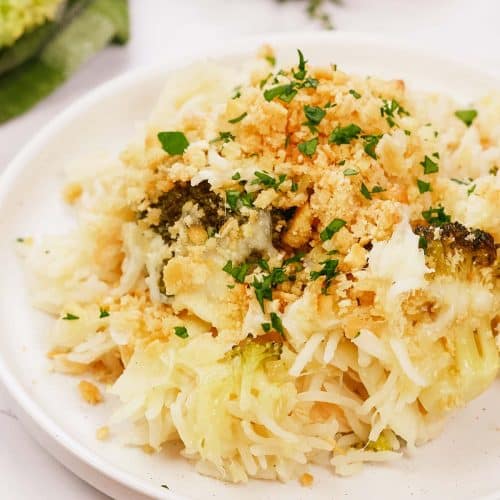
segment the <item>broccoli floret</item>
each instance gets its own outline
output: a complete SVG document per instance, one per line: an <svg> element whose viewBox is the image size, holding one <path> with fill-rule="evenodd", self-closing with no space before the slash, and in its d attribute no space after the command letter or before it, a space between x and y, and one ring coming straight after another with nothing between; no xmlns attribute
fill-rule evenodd
<svg viewBox="0 0 500 500"><path fill-rule="evenodd" d="M52 20L56 17L58 10L65 2L65 0L4 0L0 2L0 48L12 45L18 39L24 34L48 21Z"/></svg>
<svg viewBox="0 0 500 500"><path fill-rule="evenodd" d="M368 441L365 447L366 450L379 452L382 451L392 451L394 448L393 442L397 439L393 432L388 429L386 429L381 432L376 441Z"/></svg>
<svg viewBox="0 0 500 500"><path fill-rule="evenodd" d="M421 393L420 400L427 411L442 411L463 405L483 392L495 380L499 367L499 354L491 324L494 312L481 313L472 309L468 315L466 311L460 311L463 316L461 320L456 322L450 334L453 357L453 364L438 374L435 382ZM420 236L420 246L425 250L427 265L435 271L434 279L455 280L457 285L456 294L466 293L467 287L474 283L486 291L490 289L494 279L494 270L497 260L496 243L491 235L478 229L468 229L458 222L444 224L438 227L432 226L419 226L415 228L415 233Z"/></svg>
<svg viewBox="0 0 500 500"><path fill-rule="evenodd" d="M482 267L491 267L496 259L496 248L494 239L490 234L478 229L469 229L457 222L443 224L439 227L433 226L419 226L415 227L415 233L420 236L420 245L425 251L428 263L438 274L452 275L466 280L471 278Z"/></svg>
<svg viewBox="0 0 500 500"><path fill-rule="evenodd" d="M268 362L280 360L282 352L282 344L275 342L269 342L261 343L256 339L249 337L233 348L230 354L233 361L233 372L239 375L240 379L240 407L247 410L250 406L250 400L252 396L252 391L258 384L256 380L263 372Z"/></svg>

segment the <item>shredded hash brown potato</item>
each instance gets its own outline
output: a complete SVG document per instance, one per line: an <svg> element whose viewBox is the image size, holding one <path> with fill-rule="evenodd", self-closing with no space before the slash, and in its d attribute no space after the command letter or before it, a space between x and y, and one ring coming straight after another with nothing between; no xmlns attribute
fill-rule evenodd
<svg viewBox="0 0 500 500"><path fill-rule="evenodd" d="M156 453L172 442L182 442L184 456L195 463L198 472L236 483L258 478L299 481L311 485L310 464L324 464L343 476L357 471L364 462L389 461L434 437L449 414L488 388L498 374L500 339L498 332L499 297L497 243L500 238L500 94L486 96L467 111L447 97L410 91L402 80L386 81L346 74L336 67L310 67L301 54L294 68L274 69L271 48L264 48L258 59L237 70L207 62L171 76L145 130L123 153L119 161L91 161L71 170L63 198L74 207L79 223L71 233L43 238L23 247L35 305L58 317L51 334L50 358L56 370L108 384L107 395L117 406L99 439L118 434L131 445ZM102 397L95 385L82 381L81 394L93 405Z"/></svg>

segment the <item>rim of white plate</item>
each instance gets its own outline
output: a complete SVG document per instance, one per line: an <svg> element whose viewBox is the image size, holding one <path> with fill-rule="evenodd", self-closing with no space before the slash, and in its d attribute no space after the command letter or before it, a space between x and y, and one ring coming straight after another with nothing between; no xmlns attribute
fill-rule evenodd
<svg viewBox="0 0 500 500"><path fill-rule="evenodd" d="M240 55L265 43L283 48L295 48L309 42L347 42L359 45L374 45L404 53L408 57L425 57L439 64L443 64L465 72L473 71L486 77L496 79L500 82L500 75L493 71L462 62L458 59L420 48L412 44L384 36L355 32L336 32L277 33L254 35L222 43L217 47L203 48L198 51L180 55L161 65L149 66L129 71L102 84L79 98L66 110L49 122L10 162L0 177L0 205L8 194L12 185L28 163L31 157L67 123L74 119L88 107L118 90L151 78L155 75L179 69L197 60L208 56L213 59ZM158 497L158 489L146 481L133 476L120 469L107 460L101 458L60 428L30 396L4 362L2 353L0 353L0 381L4 384L10 395L24 411L44 432L78 459L90 466L96 471L138 493L152 497ZM185 500L181 495L165 490L164 497L174 500ZM495 500L495 494L484 498L481 500ZM149 110L145 110L146 117Z"/></svg>

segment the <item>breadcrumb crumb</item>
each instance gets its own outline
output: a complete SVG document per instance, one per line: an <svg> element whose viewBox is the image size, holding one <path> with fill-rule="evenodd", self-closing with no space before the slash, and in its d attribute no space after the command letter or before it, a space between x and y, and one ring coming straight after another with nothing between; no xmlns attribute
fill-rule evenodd
<svg viewBox="0 0 500 500"><path fill-rule="evenodd" d="M314 479L314 478L311 474L307 473L304 473L299 479L300 484L304 487L308 487L313 485Z"/></svg>
<svg viewBox="0 0 500 500"><path fill-rule="evenodd" d="M83 380L78 384L78 388L82 397L87 403L91 405L95 405L101 403L103 399L100 391L98 387L87 381Z"/></svg>
<svg viewBox="0 0 500 500"><path fill-rule="evenodd" d="M96 432L96 438L99 440L104 440L108 439L110 433L109 428L110 427L104 426L99 428L98 428Z"/></svg>

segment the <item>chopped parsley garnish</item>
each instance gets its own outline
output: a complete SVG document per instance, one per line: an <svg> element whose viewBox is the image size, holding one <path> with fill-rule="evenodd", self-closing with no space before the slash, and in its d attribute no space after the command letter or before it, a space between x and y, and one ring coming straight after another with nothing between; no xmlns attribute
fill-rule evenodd
<svg viewBox="0 0 500 500"><path fill-rule="evenodd" d="M424 167L424 174L431 174L435 173L439 171L439 167L438 164L431 159L426 155L423 162L419 163Z"/></svg>
<svg viewBox="0 0 500 500"><path fill-rule="evenodd" d="M298 80L304 80L304 79L306 75L306 65L307 61L304 58L303 54L300 49L297 49L298 54L299 58L298 71L293 73L293 76Z"/></svg>
<svg viewBox="0 0 500 500"><path fill-rule="evenodd" d="M331 133L329 137L329 143L338 144L336 145L348 144L354 139L358 138L361 132L361 128L355 124L351 124L344 127L339 126L334 129Z"/></svg>
<svg viewBox="0 0 500 500"><path fill-rule="evenodd" d="M382 136L383 135L364 135L363 138L365 142L364 146L364 150L366 154L367 154L374 159L377 159L376 152L375 154L375 149Z"/></svg>
<svg viewBox="0 0 500 500"><path fill-rule="evenodd" d="M493 166L495 167L490 168L489 173L491 175L496 176L498 171L498 166Z"/></svg>
<svg viewBox="0 0 500 500"><path fill-rule="evenodd" d="M467 185L470 183L456 178L451 178L450 180L458 184L463 185Z"/></svg>
<svg viewBox="0 0 500 500"><path fill-rule="evenodd" d="M359 172L353 168L348 168L344 170L343 173L344 176L353 176L358 174Z"/></svg>
<svg viewBox="0 0 500 500"><path fill-rule="evenodd" d="M270 268L268 263L267 261L263 259L259 259L257 263L258 263L259 267L265 271L270 272Z"/></svg>
<svg viewBox="0 0 500 500"><path fill-rule="evenodd" d="M424 250L424 252L427 248L427 241L424 236L419 236L418 245L419 248Z"/></svg>
<svg viewBox="0 0 500 500"><path fill-rule="evenodd" d="M310 157L314 155L316 151L318 144L319 141L317 137L307 141L298 144L298 148L301 153L305 155Z"/></svg>
<svg viewBox="0 0 500 500"><path fill-rule="evenodd" d="M226 193L226 201L228 205L233 212L238 210L238 203L240 199L241 193L240 191L234 190L227 190Z"/></svg>
<svg viewBox="0 0 500 500"><path fill-rule="evenodd" d="M369 190L363 182L360 189L361 194L366 198L366 199L371 200L372 198L371 194Z"/></svg>
<svg viewBox="0 0 500 500"><path fill-rule="evenodd" d="M407 130L404 130L405 135L409 136L411 135L411 131Z"/></svg>
<svg viewBox="0 0 500 500"><path fill-rule="evenodd" d="M73 315L75 314L69 313L67 312L65 316L61 318L64 320L76 320L80 319L79 316Z"/></svg>
<svg viewBox="0 0 500 500"><path fill-rule="evenodd" d="M346 221L345 220L336 218L336 219L332 220L320 234L320 237L322 241L326 241L331 239L333 235L346 225Z"/></svg>
<svg viewBox="0 0 500 500"><path fill-rule="evenodd" d="M451 221L451 217L444 212L444 207L440 206L435 208L431 207L427 210L424 210L422 213L423 218L430 224L439 226L443 224Z"/></svg>
<svg viewBox="0 0 500 500"><path fill-rule="evenodd" d="M213 139L210 141L211 143L221 141L225 143L228 142L233 141L237 138L230 132L219 132L219 137L217 137L214 139Z"/></svg>
<svg viewBox="0 0 500 500"><path fill-rule="evenodd" d="M245 112L240 115L239 116L232 119L228 120L229 123L234 124L239 122L244 119L247 115L249 113Z"/></svg>
<svg viewBox="0 0 500 500"><path fill-rule="evenodd" d="M359 99L361 98L361 94L360 94L356 91L354 89L350 89L349 91L349 95L350 93L355 99Z"/></svg>
<svg viewBox="0 0 500 500"><path fill-rule="evenodd" d="M284 330L281 319L276 313L272 312L270 313L271 323L271 324L274 329L275 330L283 336L284 336Z"/></svg>
<svg viewBox="0 0 500 500"><path fill-rule="evenodd" d="M283 261L283 265L286 266L293 263L299 263L305 255L305 252L299 252L293 256L288 258Z"/></svg>
<svg viewBox="0 0 500 500"><path fill-rule="evenodd" d="M264 58L269 62L269 63L273 68L276 64L276 58L274 56L270 55L269 55Z"/></svg>
<svg viewBox="0 0 500 500"><path fill-rule="evenodd" d="M417 185L420 193L422 194L426 192L430 192L432 190L431 188L431 184L427 182L417 179Z"/></svg>
<svg viewBox="0 0 500 500"><path fill-rule="evenodd" d="M383 105L380 109L381 116L386 118L386 120L390 127L393 127L396 123L394 120L396 114L401 117L402 116L409 116L409 113L394 99L390 101L383 99Z"/></svg>
<svg viewBox="0 0 500 500"><path fill-rule="evenodd" d="M372 195L375 194L381 193L386 191L387 190L381 187L382 186L376 185L374 186L371 191L368 188L363 182L360 189L361 194L367 199L372 201Z"/></svg>
<svg viewBox="0 0 500 500"><path fill-rule="evenodd" d="M231 259L223 266L222 270L231 275L236 281L240 283L244 283L244 281L250 267L250 265L246 263L243 263L239 266L233 266Z"/></svg>
<svg viewBox="0 0 500 500"><path fill-rule="evenodd" d="M105 318L110 316L110 313L102 308L100 308L100 313L99 317L100 319Z"/></svg>
<svg viewBox="0 0 500 500"><path fill-rule="evenodd" d="M17 239L16 237L16 242L20 243L24 243L24 238L20 237L19 237Z"/></svg>
<svg viewBox="0 0 500 500"><path fill-rule="evenodd" d="M469 196L474 192L476 188L476 184L473 184L467 191L467 195Z"/></svg>
<svg viewBox="0 0 500 500"><path fill-rule="evenodd" d="M259 86L262 89L267 83L272 76L273 76L272 73L269 73L265 78L260 81Z"/></svg>
<svg viewBox="0 0 500 500"><path fill-rule="evenodd" d="M180 338L185 339L189 337L189 335L186 327L182 326L178 326L174 327L174 334Z"/></svg>
<svg viewBox="0 0 500 500"><path fill-rule="evenodd" d="M297 192L299 187L297 182L292 182L291 187L291 191L293 192Z"/></svg>
<svg viewBox="0 0 500 500"><path fill-rule="evenodd" d="M305 105L304 108L304 113L310 124L315 125L319 125L322 120L326 115L326 111L320 107Z"/></svg>
<svg viewBox="0 0 500 500"><path fill-rule="evenodd" d="M455 116L461 120L467 127L470 127L474 120L477 116L478 114L477 110L473 109L468 109L464 110L458 110L455 112Z"/></svg>
<svg viewBox="0 0 500 500"><path fill-rule="evenodd" d="M264 311L264 300L272 300L272 288L279 284L284 282L287 280L287 276L283 269L284 268L274 268L269 274L265 275L261 278L254 277L252 284L255 292L255 295L261 307L262 311Z"/></svg>
<svg viewBox="0 0 500 500"><path fill-rule="evenodd" d="M277 192L281 185L286 179L286 174L280 174L277 180L266 172L260 171L256 171L254 174L256 179L252 180L251 184L260 184L268 188L274 188Z"/></svg>
<svg viewBox="0 0 500 500"><path fill-rule="evenodd" d="M325 280L324 284L322 288L323 293L327 293L326 292L330 284L332 279L337 275L337 268L339 261L336 259L330 259L321 263L324 267L319 271L312 271L310 274L310 280L316 280L322 276L324 276Z"/></svg>
<svg viewBox="0 0 500 500"><path fill-rule="evenodd" d="M311 77L307 77L303 82L298 85L298 88L317 88L319 81L316 79Z"/></svg>
<svg viewBox="0 0 500 500"><path fill-rule="evenodd" d="M440 159L440 155L439 152L435 152L431 154L433 155L432 156L438 159Z"/></svg>
<svg viewBox="0 0 500 500"><path fill-rule="evenodd" d="M183 154L187 147L189 146L189 142L183 132L175 131L165 131L157 133L157 136L161 144L164 151L171 155L179 155Z"/></svg>
<svg viewBox="0 0 500 500"><path fill-rule="evenodd" d="M271 330L271 324L268 322L264 322L266 323L262 323L261 326L262 330L267 333L268 332Z"/></svg>
<svg viewBox="0 0 500 500"><path fill-rule="evenodd" d="M297 93L297 91L294 84L282 84L284 85L279 85L271 88L264 91L264 98L269 102L276 98L278 98L283 101L288 103L294 98Z"/></svg>
<svg viewBox="0 0 500 500"><path fill-rule="evenodd" d="M166 489L168 490L171 489L167 486L169 485L163 484L161 484L161 487Z"/></svg>
<svg viewBox="0 0 500 500"><path fill-rule="evenodd" d="M235 92L232 97L233 100L241 97L241 86L237 86L236 88L235 86L234 92Z"/></svg>
<svg viewBox="0 0 500 500"><path fill-rule="evenodd" d="M238 172L237 172L230 178L233 180L240 180L241 178L241 174Z"/></svg>

